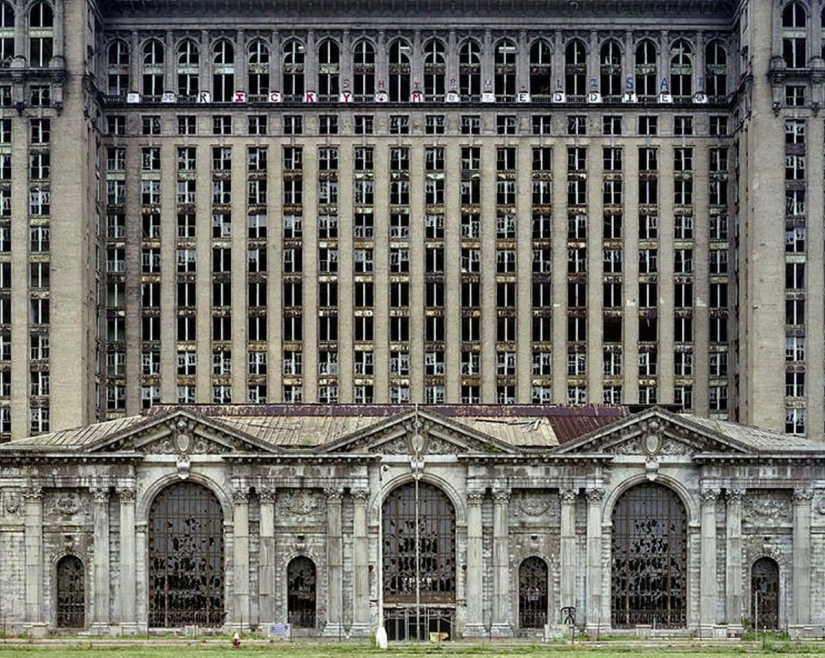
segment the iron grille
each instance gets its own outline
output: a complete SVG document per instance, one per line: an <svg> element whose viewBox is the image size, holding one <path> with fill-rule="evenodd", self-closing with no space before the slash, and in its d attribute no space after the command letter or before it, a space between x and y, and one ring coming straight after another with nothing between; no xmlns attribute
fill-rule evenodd
<svg viewBox="0 0 825 658"><path fill-rule="evenodd" d="M288 568L288 622L296 627L309 628L314 628L316 624L316 568L311 559L300 555L290 562Z"/></svg>
<svg viewBox="0 0 825 658"><path fill-rule="evenodd" d="M757 630L779 628L779 569L776 561L771 558L764 557L757 560L753 565L751 573L751 581L752 617L755 621Z"/></svg>
<svg viewBox="0 0 825 658"><path fill-rule="evenodd" d="M619 498L613 513L612 558L612 623L615 629L646 625L662 628L680 628L686 626L686 579L687 529L685 508L674 492L660 485L651 483L632 487Z"/></svg>
<svg viewBox="0 0 825 658"><path fill-rule="evenodd" d="M62 628L85 628L85 581L83 565L80 559L75 556L69 555L60 559L57 565L57 627Z"/></svg>
<svg viewBox="0 0 825 658"><path fill-rule="evenodd" d="M149 529L149 627L172 628L188 625L221 626L224 620L224 555L223 514L219 501L213 493L197 483L185 482L175 484L163 490L154 501L150 510Z"/></svg>
<svg viewBox="0 0 825 658"><path fill-rule="evenodd" d="M385 609L385 625L388 639L392 641L433 640L437 641L453 639L454 610L449 608L427 607L397 607Z"/></svg>
<svg viewBox="0 0 825 658"><path fill-rule="evenodd" d="M529 557L523 561L519 569L519 623L521 628L543 628L547 624L548 610L548 571L546 563L538 557Z"/></svg>

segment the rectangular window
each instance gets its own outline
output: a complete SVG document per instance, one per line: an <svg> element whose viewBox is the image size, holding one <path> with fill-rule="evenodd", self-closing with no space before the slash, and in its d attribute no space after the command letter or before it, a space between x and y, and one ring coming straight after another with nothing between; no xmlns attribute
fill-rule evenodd
<svg viewBox="0 0 825 658"><path fill-rule="evenodd" d="M650 136L658 134L658 116L640 116L638 119L638 135L646 135Z"/></svg>
<svg viewBox="0 0 825 658"><path fill-rule="evenodd" d="M477 115L461 115L461 133L465 135L476 135L481 133L481 117Z"/></svg>
<svg viewBox="0 0 825 658"><path fill-rule="evenodd" d="M232 135L232 115L215 115L213 118L213 135Z"/></svg>

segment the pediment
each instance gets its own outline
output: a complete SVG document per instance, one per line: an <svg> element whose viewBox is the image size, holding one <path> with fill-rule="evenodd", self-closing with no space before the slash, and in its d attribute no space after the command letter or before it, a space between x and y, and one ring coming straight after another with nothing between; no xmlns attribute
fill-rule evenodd
<svg viewBox="0 0 825 658"><path fill-rule="evenodd" d="M148 418L145 423L141 423L117 434L104 438L89 448L89 452L135 452L150 455L174 455L179 458L186 458L196 455L208 455L238 453L275 452L273 446L256 440L212 418L202 416L187 410L177 410L170 413Z"/></svg>
<svg viewBox="0 0 825 658"><path fill-rule="evenodd" d="M324 453L371 453L389 455L408 455L412 457L427 455L467 454L490 453L494 454L519 452L515 447L454 420L431 411L417 410L398 415L349 435L336 442L325 447Z"/></svg>
<svg viewBox="0 0 825 658"><path fill-rule="evenodd" d="M614 423L559 447L555 452L569 454L611 454L619 456L633 455L646 457L689 456L700 453L741 454L750 452L748 446L694 421L688 416L674 414L660 408L655 408Z"/></svg>

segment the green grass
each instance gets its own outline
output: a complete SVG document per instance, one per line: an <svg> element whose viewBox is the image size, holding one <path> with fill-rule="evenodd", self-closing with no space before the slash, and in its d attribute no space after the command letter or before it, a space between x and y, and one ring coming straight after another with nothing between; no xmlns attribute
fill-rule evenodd
<svg viewBox="0 0 825 658"><path fill-rule="evenodd" d="M529 645L502 647L487 643L475 645L449 642L437 645L392 644L388 650L380 651L362 643L329 643L291 644L261 640L247 640L238 651L231 648L229 639L203 641L190 639L154 641L117 641L68 639L62 642L48 641L43 643L18 639L5 642L0 638L0 657L23 656L30 658L175 658L217 657L238 658L245 656L275 655L279 658L338 658L349 655L367 658L447 658L451 655L459 655L463 658L543 658L625 658L642 653L648 656L664 656L668 658L685 658L766 655L809 656L818 655L825 656L825 643L768 640L763 642L737 642L704 645L684 640L633 641L588 642L586 646L563 644Z"/></svg>

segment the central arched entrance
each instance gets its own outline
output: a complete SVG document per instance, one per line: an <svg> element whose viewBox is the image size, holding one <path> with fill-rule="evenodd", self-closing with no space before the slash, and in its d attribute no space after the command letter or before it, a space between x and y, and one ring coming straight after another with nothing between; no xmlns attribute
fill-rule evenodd
<svg viewBox="0 0 825 658"><path fill-rule="evenodd" d="M455 607L456 575L455 556L455 508L445 493L433 485L415 481L391 491L382 506L383 593L385 626L389 640L417 640L428 639L431 633L442 633L440 639L452 638Z"/></svg>
<svg viewBox="0 0 825 658"><path fill-rule="evenodd" d="M779 629L779 567L776 561L769 557L762 557L754 562L751 571L751 613L757 630L774 629Z"/></svg>
<svg viewBox="0 0 825 658"><path fill-rule="evenodd" d="M612 598L612 624L614 628L630 628L640 625L651 625L658 628L682 628L686 626L687 593L687 514L684 506L674 491L660 484L646 483L631 488L621 495L614 508L613 514L611 590Z"/></svg>
<svg viewBox="0 0 825 658"><path fill-rule="evenodd" d="M187 625L220 626L224 623L224 557L223 512L217 497L208 488L193 482L182 482L171 485L160 492L152 504L149 515L149 626L157 628L175 628Z"/></svg>

